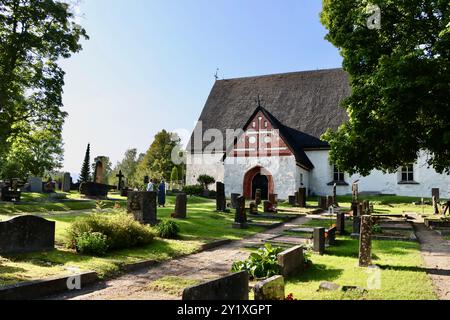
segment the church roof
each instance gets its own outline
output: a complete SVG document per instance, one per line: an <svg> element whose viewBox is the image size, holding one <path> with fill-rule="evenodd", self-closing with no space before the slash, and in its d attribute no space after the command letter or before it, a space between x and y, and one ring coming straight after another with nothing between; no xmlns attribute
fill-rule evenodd
<svg viewBox="0 0 450 320"><path fill-rule="evenodd" d="M310 71L223 80L218 80L214 85L199 119L202 123L202 134L208 129L217 129L224 133L228 129L242 129L257 107L255 100L260 95L262 100L262 105L285 129L286 134L292 137L293 140L304 148L321 148L329 146L318 138L328 129L336 129L344 122L348 121L348 116L345 110L340 106L340 102L346 97L350 95L350 88L348 74L341 69L329 69L325 70ZM190 143L187 149L193 152L202 152L203 150L195 150L196 145ZM209 142L203 142L203 149L207 146ZM223 146L225 151L230 146ZM198 124L195 130L200 130Z"/></svg>

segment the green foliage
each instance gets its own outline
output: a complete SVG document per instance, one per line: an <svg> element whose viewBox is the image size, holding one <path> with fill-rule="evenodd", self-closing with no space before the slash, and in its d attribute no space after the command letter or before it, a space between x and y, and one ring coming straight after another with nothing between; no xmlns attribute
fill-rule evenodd
<svg viewBox="0 0 450 320"><path fill-rule="evenodd" d="M375 234L381 234L383 231L380 225L377 224L373 226L372 229L372 233Z"/></svg>
<svg viewBox="0 0 450 320"><path fill-rule="evenodd" d="M326 38L339 49L344 59L343 66L350 76L352 95L343 102L343 106L349 113L350 121L335 131L330 130L322 137L331 144L330 158L339 168L352 174L358 172L366 176L374 169L390 172L396 172L400 166L415 162L421 150L429 151L428 163L440 172L450 172L450 111L448 101L450 101L450 71L450 7L447 0L428 1L418 0L403 1L391 0L378 0L370 1L381 9L381 29L368 29L367 24L369 16L366 0L323 0L322 24L329 30Z"/></svg>
<svg viewBox="0 0 450 320"><path fill-rule="evenodd" d="M143 159L144 155L138 153L137 149L130 149L125 152L124 158L121 161L117 163L113 171L110 176L109 182L113 185L118 185L118 179L116 176L121 170L125 177L125 181L127 182L128 187L135 188L140 187L144 181L138 181L136 175L137 168L140 161Z"/></svg>
<svg viewBox="0 0 450 320"><path fill-rule="evenodd" d="M185 193L190 196L202 196L204 188L202 185L193 185L189 186L184 186L183 191Z"/></svg>
<svg viewBox="0 0 450 320"><path fill-rule="evenodd" d="M162 220L158 225L157 223L156 228L157 236L161 238L168 239L174 239L178 238L178 235L180 231L180 227L179 226L175 221L169 220Z"/></svg>
<svg viewBox="0 0 450 320"><path fill-rule="evenodd" d="M76 249L78 253L89 255L98 256L103 256L107 253L108 249L108 243L107 236L101 233L95 232L90 233L89 232L79 235L76 239Z"/></svg>
<svg viewBox="0 0 450 320"><path fill-rule="evenodd" d="M284 250L278 247L273 247L269 244L267 244L262 248L258 249L258 251L251 254L247 260L233 263L232 268L232 272L247 271L252 279L258 279L271 277L280 274L280 269L277 258L278 254Z"/></svg>
<svg viewBox="0 0 450 320"><path fill-rule="evenodd" d="M84 29L75 23L75 16L69 5L61 1L51 0L44 1L26 0L8 0L0 2L0 168L5 162L12 161L17 158L21 161L19 167L30 161L33 170L41 171L49 163L59 163L60 154L53 159L55 155L53 150L61 147L61 132L67 113L63 111L62 97L64 81L64 72L58 63L64 58L68 58L74 53L79 52L82 48L80 44L82 38L88 38ZM41 134L51 137L50 145L46 146L46 141L38 140ZM41 152L38 148L43 146L51 151L46 156L46 151ZM31 137L22 150L20 141L24 141ZM36 160L40 161L39 165L34 164Z"/></svg>
<svg viewBox="0 0 450 320"><path fill-rule="evenodd" d="M82 184L84 182L88 182L91 180L90 163L90 144L88 144L87 147L86 151L85 156L82 167L79 180Z"/></svg>
<svg viewBox="0 0 450 320"><path fill-rule="evenodd" d="M107 237L108 250L115 250L135 247L149 244L153 240L154 236L150 228L142 225L136 221L129 215L122 213L108 216L101 214L94 214L78 219L72 224L68 230L68 239L67 246L72 249L77 248L77 239L82 235L86 233L101 233Z"/></svg>
<svg viewBox="0 0 450 320"><path fill-rule="evenodd" d="M215 178L211 176L207 175L200 175L197 180L197 182L203 186L205 190L208 190L209 186L210 185L216 182Z"/></svg>

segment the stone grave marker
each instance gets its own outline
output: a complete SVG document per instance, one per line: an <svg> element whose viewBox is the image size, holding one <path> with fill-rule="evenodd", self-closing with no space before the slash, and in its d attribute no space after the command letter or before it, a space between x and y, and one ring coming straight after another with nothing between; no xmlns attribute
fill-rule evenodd
<svg viewBox="0 0 450 320"><path fill-rule="evenodd" d="M176 197L175 210L173 214L172 215L173 218L180 219L185 219L187 216L187 195L184 193L180 194L179 193Z"/></svg>
<svg viewBox="0 0 450 320"><path fill-rule="evenodd" d="M43 182L41 178L39 177L29 177L28 182L30 186L30 192L35 193L42 193L43 191Z"/></svg>
<svg viewBox="0 0 450 320"><path fill-rule="evenodd" d="M205 300L209 301L214 300L225 301L236 300L234 301L245 300L249 300L249 276L246 270L211 281L196 286L188 287L183 291L182 300L192 301L195 300Z"/></svg>
<svg viewBox="0 0 450 320"><path fill-rule="evenodd" d="M118 179L117 189L118 191L122 191L124 188L124 182L123 180L125 176L123 174L121 170L119 170L119 172L116 176Z"/></svg>
<svg viewBox="0 0 450 320"><path fill-rule="evenodd" d="M0 254L13 254L39 252L53 250L55 241L55 222L46 220L40 217L28 215L26 216L18 216L2 222L0 222Z"/></svg>
<svg viewBox="0 0 450 320"><path fill-rule="evenodd" d="M253 215L257 215L259 214L258 210L258 206L254 203L252 203L254 202L250 203L250 214Z"/></svg>
<svg viewBox="0 0 450 320"><path fill-rule="evenodd" d="M129 192L127 202L127 212L133 215L136 220L143 224L149 224L153 226L157 224L157 192Z"/></svg>
<svg viewBox="0 0 450 320"><path fill-rule="evenodd" d="M339 206L337 200L337 185L336 182L333 186L333 205L338 207Z"/></svg>
<svg viewBox="0 0 450 320"><path fill-rule="evenodd" d="M289 205L294 206L296 205L296 196L289 196Z"/></svg>
<svg viewBox="0 0 450 320"><path fill-rule="evenodd" d="M325 235L326 229L324 228L314 228L313 239L313 251L318 253L321 255L323 255L325 251L325 240L326 242Z"/></svg>
<svg viewBox="0 0 450 320"><path fill-rule="evenodd" d="M284 278L281 276L275 276L265 280L257 283L254 287L254 301L278 301L285 300L285 287Z"/></svg>
<svg viewBox="0 0 450 320"><path fill-rule="evenodd" d="M263 206L264 204L264 213L276 213L277 211L274 206L270 201L264 201Z"/></svg>
<svg viewBox="0 0 450 320"><path fill-rule="evenodd" d="M356 202L352 202L351 207L351 209L353 217L359 216L358 215L358 203Z"/></svg>
<svg viewBox="0 0 450 320"><path fill-rule="evenodd" d="M240 194L234 193L232 193L231 196L231 207L232 209L236 209L238 204L237 205L237 201L240 196Z"/></svg>
<svg viewBox="0 0 450 320"><path fill-rule="evenodd" d="M296 274L304 268L304 252L302 246L296 246L289 249L279 254L277 258L278 260L278 264L281 269L281 273L284 277L288 277Z"/></svg>
<svg viewBox="0 0 450 320"><path fill-rule="evenodd" d="M336 243L336 235L337 229L336 227L331 227L327 232L327 236L329 246L337 244Z"/></svg>
<svg viewBox="0 0 450 320"><path fill-rule="evenodd" d="M235 216L235 221L233 225L233 228L243 229L248 227L247 222L247 218L245 204L245 197L241 196L237 199L237 206Z"/></svg>
<svg viewBox="0 0 450 320"><path fill-rule="evenodd" d="M440 200L440 189L438 188L432 188L432 197L436 197L437 202L441 201Z"/></svg>
<svg viewBox="0 0 450 320"><path fill-rule="evenodd" d="M72 179L70 173L64 173L62 187L62 192L69 193L71 190L71 185Z"/></svg>
<svg viewBox="0 0 450 320"><path fill-rule="evenodd" d="M318 204L319 208L323 209L324 210L328 210L328 208L329 208L327 204L328 200L327 197L320 196L318 200Z"/></svg>
<svg viewBox="0 0 450 320"><path fill-rule="evenodd" d="M352 202L358 202L359 192L359 190L358 181L357 181L352 184Z"/></svg>
<svg viewBox="0 0 450 320"><path fill-rule="evenodd" d="M440 213L439 205L439 201L437 200L436 196L433 196L432 199L433 208L434 212L435 215L439 215Z"/></svg>
<svg viewBox="0 0 450 320"><path fill-rule="evenodd" d="M262 190L260 189L256 189L255 196L255 202L257 206L261 205L262 201Z"/></svg>
<svg viewBox="0 0 450 320"><path fill-rule="evenodd" d="M373 222L372 224L373 218L369 215L365 215L361 217L360 243L359 250L359 267L369 267L372 262L371 249L372 251L372 232Z"/></svg>
<svg viewBox="0 0 450 320"><path fill-rule="evenodd" d="M217 182L216 185L216 210L219 212L224 212L226 209L226 204L225 189L225 185L221 182Z"/></svg>
<svg viewBox="0 0 450 320"><path fill-rule="evenodd" d="M278 202L278 195L276 194L270 194L269 197L269 201L275 206L277 206Z"/></svg>
<svg viewBox="0 0 450 320"><path fill-rule="evenodd" d="M333 196L327 196L327 209L334 206L334 200Z"/></svg>
<svg viewBox="0 0 450 320"><path fill-rule="evenodd" d="M298 196L298 200L297 204L302 208L306 208L306 188L302 188L304 187L300 188L299 187Z"/></svg>
<svg viewBox="0 0 450 320"><path fill-rule="evenodd" d="M360 216L356 216L354 217L353 218L353 230L352 235L359 235L360 233L361 222L361 218Z"/></svg>
<svg viewBox="0 0 450 320"><path fill-rule="evenodd" d="M345 224L346 218L345 213L337 213L336 225L337 231L340 235L344 235L346 233L345 228Z"/></svg>

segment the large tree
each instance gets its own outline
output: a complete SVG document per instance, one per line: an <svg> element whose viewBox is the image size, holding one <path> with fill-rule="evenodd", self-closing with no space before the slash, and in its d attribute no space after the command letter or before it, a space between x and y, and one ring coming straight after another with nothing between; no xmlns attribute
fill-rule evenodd
<svg viewBox="0 0 450 320"><path fill-rule="evenodd" d="M61 1L51 0L0 0L0 166L8 156L15 140L20 138L28 130L39 132L52 130L59 139L66 114L62 109L62 96L64 81L64 72L57 63L63 58L67 58L81 50L80 40L87 37L85 30L74 22L74 15L69 4Z"/></svg>
<svg viewBox="0 0 450 320"><path fill-rule="evenodd" d="M82 182L87 182L91 181L90 159L90 144L88 144L87 147L85 154L85 156L83 162L79 179L79 182L84 183Z"/></svg>
<svg viewBox="0 0 450 320"><path fill-rule="evenodd" d="M329 131L322 137L331 144L331 160L343 170L353 173L369 174L372 169L379 169L386 172L395 172L399 166L415 162L422 150L428 154L428 164L441 172L449 172L450 158L450 5L448 0L372 0L371 5L365 0L323 0L322 22L329 32L326 38L339 49L344 59L343 66L350 76L352 95L342 103L349 113L350 120L336 131ZM375 27L371 16L376 17L379 12L381 19L380 28ZM373 5L377 5L380 10L374 9Z"/></svg>
<svg viewBox="0 0 450 320"><path fill-rule="evenodd" d="M137 182L136 175L137 168L139 163L143 159L144 155L138 153L137 149L130 149L125 152L124 157L121 161L117 163L111 175L110 182L111 184L116 185L118 182L118 178L115 176L121 171L130 187L139 187L142 183Z"/></svg>

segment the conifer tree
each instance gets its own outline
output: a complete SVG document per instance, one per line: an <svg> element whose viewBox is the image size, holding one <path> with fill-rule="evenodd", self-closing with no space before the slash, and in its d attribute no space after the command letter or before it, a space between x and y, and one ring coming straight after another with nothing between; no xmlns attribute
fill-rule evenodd
<svg viewBox="0 0 450 320"><path fill-rule="evenodd" d="M90 167L90 144L88 144L84 160L81 171L80 178L80 182L86 182L90 181L91 176Z"/></svg>

